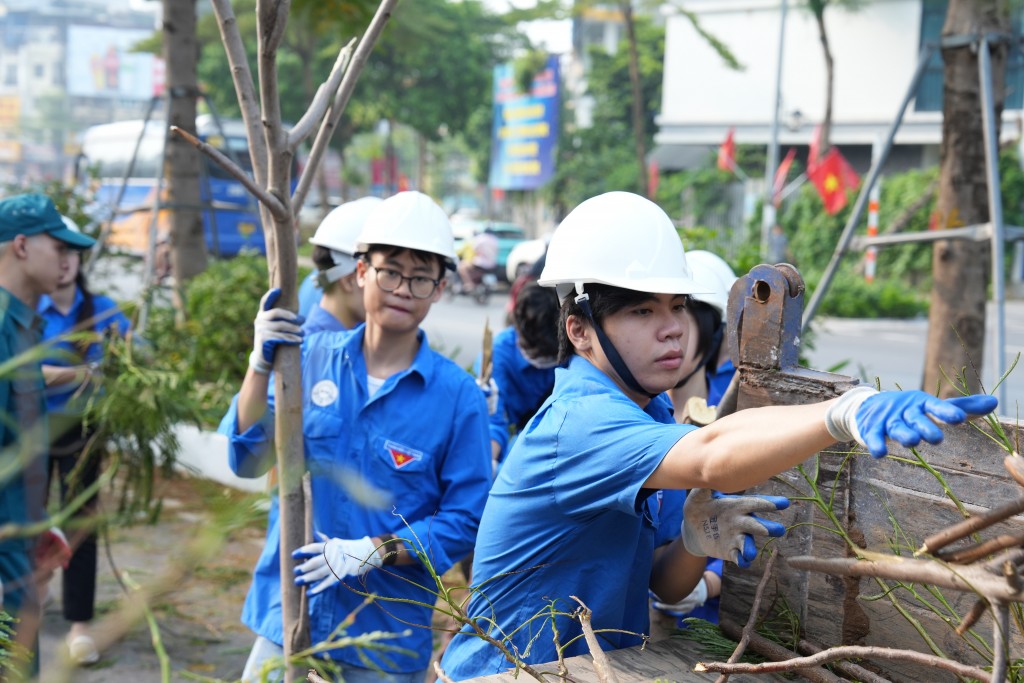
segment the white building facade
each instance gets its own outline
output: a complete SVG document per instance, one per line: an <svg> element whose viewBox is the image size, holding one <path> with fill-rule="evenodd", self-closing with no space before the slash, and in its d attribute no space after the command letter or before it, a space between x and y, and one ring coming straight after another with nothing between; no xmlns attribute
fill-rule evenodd
<svg viewBox="0 0 1024 683"><path fill-rule="evenodd" d="M770 141L781 23L780 0L687 0L685 7L696 14L703 29L723 40L744 68L740 71L731 70L684 16L667 12L665 65L662 108L657 120L660 130L656 138L663 167L672 167L672 157L692 157L692 148L718 146L734 126L736 144L766 144ZM872 146L882 143L912 82L923 44L939 38L947 7L946 0L872 0L853 12L830 6L824 16L834 61L834 92L831 140L862 170L870 164ZM778 141L781 147L808 144L825 111L826 75L824 57L814 16L799 1L789 0L783 47ZM941 133L942 61L936 50L906 112L896 136L889 169L937 164ZM1019 56L1008 62L1006 101L1001 132L1004 140L1020 137L1022 78Z"/></svg>

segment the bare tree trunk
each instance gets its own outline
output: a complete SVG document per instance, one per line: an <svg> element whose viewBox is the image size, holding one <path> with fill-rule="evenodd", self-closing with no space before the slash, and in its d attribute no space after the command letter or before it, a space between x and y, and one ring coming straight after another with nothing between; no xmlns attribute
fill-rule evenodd
<svg viewBox="0 0 1024 683"><path fill-rule="evenodd" d="M171 239L173 272L179 291L185 282L206 269L207 257L200 203L200 154L194 147L180 137L170 136L168 140L166 177L168 202L171 208ZM196 124L197 72L198 46L196 38L196 0L165 0L163 6L164 56L167 66L168 125L176 126L195 134Z"/></svg>
<svg viewBox="0 0 1024 683"><path fill-rule="evenodd" d="M824 11L827 3L820 4L820 11L815 4L814 12L819 34L819 38L823 51L826 73L826 98L824 114L821 124L821 130L819 148L819 159L823 157L830 147L830 135L833 112L834 80L834 61L824 20Z"/></svg>
<svg viewBox="0 0 1024 683"><path fill-rule="evenodd" d="M985 331L985 306L990 264L989 244L983 242L945 240L936 242L933 248L933 281L923 382L922 389L931 392L938 388L940 396L947 397L959 394L943 377L943 372L953 379L965 368L968 387L973 393L979 390ZM944 75L943 134L937 207L946 227L987 222L989 218L979 80L977 45L942 48ZM1004 31L1009 29L1004 2L1000 0L951 0L942 36ZM998 45L992 49L996 136L998 140L1004 96L1005 45Z"/></svg>
<svg viewBox="0 0 1024 683"><path fill-rule="evenodd" d="M632 118L638 167L639 185L642 195L646 197L650 195L650 190L646 164L646 150L644 116L644 104L640 80L636 37L631 0L621 0L620 4L623 14L627 37L629 54L629 67L632 95Z"/></svg>

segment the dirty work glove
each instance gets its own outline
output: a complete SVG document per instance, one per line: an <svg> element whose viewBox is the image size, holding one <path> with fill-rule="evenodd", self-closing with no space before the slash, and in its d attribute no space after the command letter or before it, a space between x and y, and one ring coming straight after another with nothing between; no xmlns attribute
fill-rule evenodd
<svg viewBox="0 0 1024 683"><path fill-rule="evenodd" d="M293 551L292 556L295 560L307 559L304 563L294 569L296 586L304 586L319 581L307 594L315 595L338 583L342 579L348 576L362 576L372 568L382 567L383 560L371 538L367 536L360 539L350 540L327 537L324 533L316 532L321 542L307 544Z"/></svg>
<svg viewBox="0 0 1024 683"><path fill-rule="evenodd" d="M261 300L259 312L254 320L254 348L249 358L249 367L258 374L268 374L272 369L276 349L279 344L294 345L301 343L303 332L301 328L305 318L286 309L274 307L281 294L279 287L268 291Z"/></svg>
<svg viewBox="0 0 1024 683"><path fill-rule="evenodd" d="M728 495L707 489L693 489L688 494L684 504L681 534L686 550L693 555L714 557L734 562L741 567L748 567L756 557L758 552L753 536L780 537L785 533L785 525L758 517L752 513L772 512L789 508L789 499L779 496L741 495Z"/></svg>
<svg viewBox="0 0 1024 683"><path fill-rule="evenodd" d="M869 387L855 387L842 395L828 410L825 421L830 434L839 442L854 441L866 448L876 458L887 455L886 439L891 438L907 448L916 446L923 440L934 445L942 441L943 434L936 421L951 424L963 423L970 415L984 415L994 411L998 402L994 396L979 394L943 400L922 391L896 391L878 392Z"/></svg>
<svg viewBox="0 0 1024 683"><path fill-rule="evenodd" d="M677 603L665 603L655 599L652 605L657 609L663 612L676 616L683 616L704 605L708 598L708 589L705 579L701 578L696 587L692 590L690 594Z"/></svg>
<svg viewBox="0 0 1024 683"><path fill-rule="evenodd" d="M494 415L497 411L498 407L499 389L497 384L492 376L487 382L483 382L480 378L476 379L477 386L480 388L487 402L488 415Z"/></svg>

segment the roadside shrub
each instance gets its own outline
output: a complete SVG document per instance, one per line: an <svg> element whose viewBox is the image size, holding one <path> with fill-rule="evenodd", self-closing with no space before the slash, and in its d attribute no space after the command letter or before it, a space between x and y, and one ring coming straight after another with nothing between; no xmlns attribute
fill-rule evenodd
<svg viewBox="0 0 1024 683"><path fill-rule="evenodd" d="M821 302L819 315L855 318L910 318L925 314L928 309L928 293L914 290L905 286L901 281L894 279L877 279L872 283L867 283L862 276L848 271L840 271L833 280L828 292ZM817 283L808 283L808 290L805 300L809 300Z"/></svg>
<svg viewBox="0 0 1024 683"><path fill-rule="evenodd" d="M246 371L249 353L253 345L253 320L258 302L267 289L268 278L266 261L263 256L242 254L230 260L212 261L207 270L190 281L185 292L185 325L176 325L173 309L154 306L145 335L158 355L174 365L190 387L195 401L199 404L203 421L214 426L226 410Z"/></svg>

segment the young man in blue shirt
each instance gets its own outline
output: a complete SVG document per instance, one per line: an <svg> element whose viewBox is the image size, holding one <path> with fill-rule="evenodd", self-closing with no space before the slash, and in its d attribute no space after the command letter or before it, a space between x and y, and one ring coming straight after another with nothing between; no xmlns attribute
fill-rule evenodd
<svg viewBox="0 0 1024 683"><path fill-rule="evenodd" d="M35 312L40 297L56 289L63 273L68 272L70 251L90 248L95 243L92 238L69 230L51 200L40 194L23 194L0 201L0 362L7 362L25 353L41 341L42 322ZM39 522L45 518L46 455L49 446L42 376L38 361L24 361L16 370L0 379L0 463L4 469L13 468L18 472L0 487L0 524L22 525ZM37 654L39 621L41 616L37 585L49 577L38 575L53 571L53 534L15 539L0 542L0 584L4 610L21 621L15 625L15 639L33 655ZM29 669L38 672L38 661L34 656Z"/></svg>
<svg viewBox="0 0 1024 683"><path fill-rule="evenodd" d="M330 651L330 658L342 664L345 681L421 683L432 651L431 619L433 579L414 551L423 552L439 575L471 551L491 476L485 399L469 374L431 349L419 325L443 290L445 269L454 268L453 238L446 214L427 195L405 191L382 202L368 216L359 240L358 281L364 292L366 323L347 333L320 332L302 340L303 425L307 464L312 476L312 524L321 542L295 549L296 581L308 587L312 642L321 642L372 593L379 598L359 611L346 634L412 631L392 643L410 652L381 655L347 648ZM273 419L268 410L268 375L277 343L295 343L299 334L295 314L278 308L266 296L256 323L260 331L241 390L221 425L230 438L230 467L241 476L258 476L272 464ZM241 618L259 636L243 676L256 679L266 658L280 653L282 634L277 503L273 502L266 543ZM370 507L359 499L361 481L390 496L387 505ZM368 669L366 658L385 673Z"/></svg>
<svg viewBox="0 0 1024 683"><path fill-rule="evenodd" d="M789 505L784 498L749 496L724 497L709 490L738 491L761 482L834 443L856 440L878 457L885 454L887 436L907 445L940 441L943 433L930 417L953 423L995 409L994 397L975 396L943 401L922 392L881 392L860 386L829 402L791 407L769 407L740 411L700 429L675 423L663 393L681 380L688 331L685 322L687 295L705 291L691 279L682 244L669 217L654 203L631 193L611 192L583 202L567 216L553 235L540 285L555 287L561 300L560 346L568 367L556 369L555 390L513 446L491 490L480 524L472 573L475 588L465 610L477 628L504 642L519 660L533 665L587 652L579 623L568 615L576 608L575 595L592 610L591 623L607 648L637 646L648 629L648 589L670 604L688 595L704 573L707 555L749 562L758 552L751 535L781 535L780 525L752 515ZM453 681L497 673L516 665L466 625L451 642L440 664ZM656 490L689 488L680 539L654 553L659 514ZM556 651L552 619L564 650Z"/></svg>

